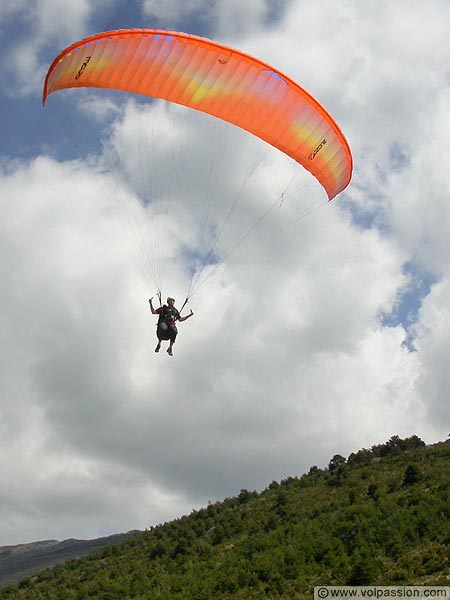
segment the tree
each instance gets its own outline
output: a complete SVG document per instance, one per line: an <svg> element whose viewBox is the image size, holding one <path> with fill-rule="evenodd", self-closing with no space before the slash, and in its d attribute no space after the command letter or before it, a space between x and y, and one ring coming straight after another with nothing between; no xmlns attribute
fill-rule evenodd
<svg viewBox="0 0 450 600"><path fill-rule="evenodd" d="M403 482L404 486L414 485L415 483L419 482L422 476L420 469L415 465L408 465L405 470Z"/></svg>
<svg viewBox="0 0 450 600"><path fill-rule="evenodd" d="M355 562L350 576L347 582L350 585L368 585L373 584L379 571L377 563L367 548L363 548L359 553L355 555Z"/></svg>
<svg viewBox="0 0 450 600"><path fill-rule="evenodd" d="M368 496L373 499L376 500L379 498L378 485L375 483L371 483L368 487Z"/></svg>
<svg viewBox="0 0 450 600"><path fill-rule="evenodd" d="M335 470L346 463L346 459L342 456L338 454L337 454L333 456L328 465L328 470L331 472L335 471Z"/></svg>

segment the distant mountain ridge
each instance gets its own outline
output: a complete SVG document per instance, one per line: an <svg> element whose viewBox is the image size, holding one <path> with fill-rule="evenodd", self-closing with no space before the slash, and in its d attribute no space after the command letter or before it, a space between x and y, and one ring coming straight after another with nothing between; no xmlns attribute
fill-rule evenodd
<svg viewBox="0 0 450 600"><path fill-rule="evenodd" d="M51 567L66 560L85 556L94 551L123 541L141 532L135 531L89 540L68 539L63 541L53 540L45 540L24 544L0 547L0 588L13 583L34 574L46 568Z"/></svg>

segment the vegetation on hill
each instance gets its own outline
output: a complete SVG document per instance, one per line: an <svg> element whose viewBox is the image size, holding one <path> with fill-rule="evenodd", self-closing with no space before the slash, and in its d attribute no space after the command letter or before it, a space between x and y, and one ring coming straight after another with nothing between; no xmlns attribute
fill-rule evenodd
<svg viewBox="0 0 450 600"><path fill-rule="evenodd" d="M347 459L339 455L333 456L325 470L313 466L307 474L272 483L260 494L242 489L238 496L193 512L187 516L151 529L122 544L109 547L82 559L67 562L0 592L0 599L60 600L257 599L265 598L280 599L311 598L313 585L406 585L448 585L450 580L449 552L450 542L450 441L427 447L417 436L402 440L395 436L384 444L351 454Z"/></svg>

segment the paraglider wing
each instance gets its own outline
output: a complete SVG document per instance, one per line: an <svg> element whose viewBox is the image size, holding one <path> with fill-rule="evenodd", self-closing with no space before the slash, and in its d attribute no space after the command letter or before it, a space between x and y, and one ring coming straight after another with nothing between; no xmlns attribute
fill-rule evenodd
<svg viewBox="0 0 450 600"><path fill-rule="evenodd" d="M352 163L350 148L339 127L328 113L314 98L291 79L267 64L236 49L199 37L182 33L145 29L131 29L100 33L75 43L63 51L53 62L46 77L43 94L43 105L50 93L63 89L79 87L110 88L142 94L171 101L218 117L252 133L291 157L314 175L324 188L330 200L345 188L351 179Z"/></svg>

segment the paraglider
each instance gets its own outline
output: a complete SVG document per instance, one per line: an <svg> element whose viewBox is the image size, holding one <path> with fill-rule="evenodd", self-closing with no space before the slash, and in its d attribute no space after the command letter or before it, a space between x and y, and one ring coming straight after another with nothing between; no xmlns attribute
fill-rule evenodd
<svg viewBox="0 0 450 600"><path fill-rule="evenodd" d="M158 342L154 352L158 353L161 347L161 342L164 340L168 340L169 344L167 352L170 356L173 356L173 345L175 342L178 332L176 325L177 321L182 322L193 316L193 311L191 310L189 314L183 317L175 307L175 299L171 297L167 297L167 304L155 309L152 302L153 298L149 298L150 309L152 314L159 315L156 334L158 339Z"/></svg>
<svg viewBox="0 0 450 600"><path fill-rule="evenodd" d="M149 29L126 29L99 33L75 42L60 53L51 64L45 79L42 99L44 106L49 95L57 91L72 88L104 88L142 95L180 105L234 125L269 144L295 161L318 180L330 201L347 187L352 177L352 156L348 143L336 122L322 105L291 78L268 64L240 50L198 36L177 32ZM171 300L163 307L155 310L150 299L152 314L159 314L157 353L161 346L161 340L168 339L170 355L177 333L175 322L193 316L181 317ZM215 256L213 250L224 227L214 226L219 232L210 249L202 256L201 266L210 265ZM150 264L152 276L160 295L159 269ZM284 194L276 200L274 206L283 205ZM270 208L258 219L257 225L271 212ZM243 235L225 258L242 243ZM161 261L161 252L157 251L154 256ZM186 301L191 297L192 279ZM214 271L222 261L216 260ZM237 198L224 223L237 203ZM205 194L212 203L211 194ZM190 143L199 144L194 138Z"/></svg>

